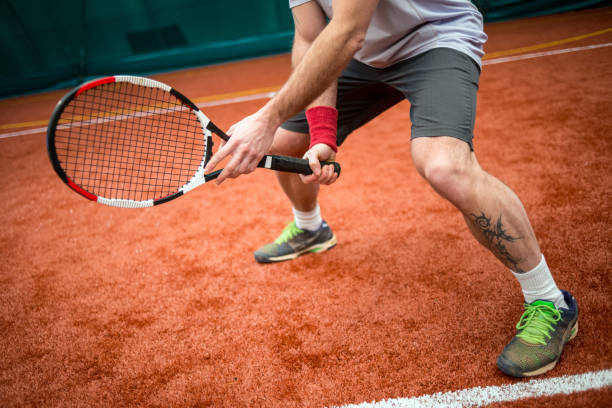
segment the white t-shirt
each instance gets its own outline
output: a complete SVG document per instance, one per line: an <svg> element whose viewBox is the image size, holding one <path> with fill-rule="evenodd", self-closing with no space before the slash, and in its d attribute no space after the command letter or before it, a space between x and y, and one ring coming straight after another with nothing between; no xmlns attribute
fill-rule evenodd
<svg viewBox="0 0 612 408"><path fill-rule="evenodd" d="M447 47L464 53L473 58L480 66L483 53L483 45L488 38L483 30L483 21L482 16L475 6L468 0L380 0L371 20L363 47L355 54L354 58L372 67L383 68L412 57L434 48ZM333 15L332 0L289 0L289 4L292 8L310 1L316 1L330 20ZM355 2L355 6L359 7L359 2Z"/></svg>

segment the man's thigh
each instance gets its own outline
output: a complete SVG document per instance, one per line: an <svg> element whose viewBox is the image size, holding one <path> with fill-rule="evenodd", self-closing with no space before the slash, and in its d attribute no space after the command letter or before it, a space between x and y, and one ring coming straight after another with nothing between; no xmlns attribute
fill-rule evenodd
<svg viewBox="0 0 612 408"><path fill-rule="evenodd" d="M389 69L385 79L389 84L402 91L410 103L410 115L412 124L411 135L412 139L423 137L450 136L465 141L473 151L473 131L475 122L478 85L480 69L476 62L467 55L455 50L447 48L436 48L403 62L397 64Z"/></svg>
<svg viewBox="0 0 612 408"><path fill-rule="evenodd" d="M405 99L410 101L410 114L412 123L411 138L442 136L454 137L464 141L473 149L472 143L476 109L476 96L480 71L478 65L468 56L458 51L446 48L437 48L383 69L372 68L355 60L351 61L338 80L337 108L339 113L338 122L337 145L341 145L350 133L376 117L386 110ZM303 111L281 125L283 129L301 133L309 133L305 115Z"/></svg>

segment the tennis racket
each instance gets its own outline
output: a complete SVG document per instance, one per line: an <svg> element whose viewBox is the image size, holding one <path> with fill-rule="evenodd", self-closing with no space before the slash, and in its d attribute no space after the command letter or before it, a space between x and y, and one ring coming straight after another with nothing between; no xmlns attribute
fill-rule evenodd
<svg viewBox="0 0 612 408"><path fill-rule="evenodd" d="M76 192L89 199L105 205L126 208L138 208L154 206L176 199L197 187L218 177L222 169L204 175L204 169L213 153L213 134L226 141L230 138L202 113L194 103L170 86L148 78L132 76L111 76L85 83L69 92L60 100L51 117L47 133L47 148L50 160L60 179ZM304 159L266 154L257 166L262 168L308 175L312 173L308 161ZM340 174L340 166L333 162L323 162L322 165L332 165L336 173Z"/></svg>

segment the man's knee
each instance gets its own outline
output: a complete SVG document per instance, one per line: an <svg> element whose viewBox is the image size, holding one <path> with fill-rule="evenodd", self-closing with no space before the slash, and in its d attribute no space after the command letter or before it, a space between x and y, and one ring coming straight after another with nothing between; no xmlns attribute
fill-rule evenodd
<svg viewBox="0 0 612 408"><path fill-rule="evenodd" d="M301 157L308 150L310 138L308 134L306 134L290 131L282 128L278 128L275 134L274 140L270 150L270 154L284 155L288 156Z"/></svg>
<svg viewBox="0 0 612 408"><path fill-rule="evenodd" d="M413 140L412 149L412 156L416 169L437 192L455 205L460 206L468 199L474 182L474 177L477 177L479 167L467 144L457 139L447 138L423 138Z"/></svg>

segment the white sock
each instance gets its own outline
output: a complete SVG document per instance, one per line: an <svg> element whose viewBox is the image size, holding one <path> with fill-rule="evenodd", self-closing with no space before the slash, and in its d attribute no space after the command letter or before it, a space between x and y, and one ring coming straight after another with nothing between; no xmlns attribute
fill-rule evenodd
<svg viewBox="0 0 612 408"><path fill-rule="evenodd" d="M519 282L523 292L526 303L531 303L536 300L544 300L553 302L556 308L569 308L565 301L563 295L556 285L554 280L546 263L543 254L540 263L533 269L524 273L518 273L511 271Z"/></svg>
<svg viewBox="0 0 612 408"><path fill-rule="evenodd" d="M303 230L315 231L321 226L322 222L322 218L320 212L320 208L318 204L313 211L307 212L303 212L292 208L293 213L296 224L297 227Z"/></svg>

